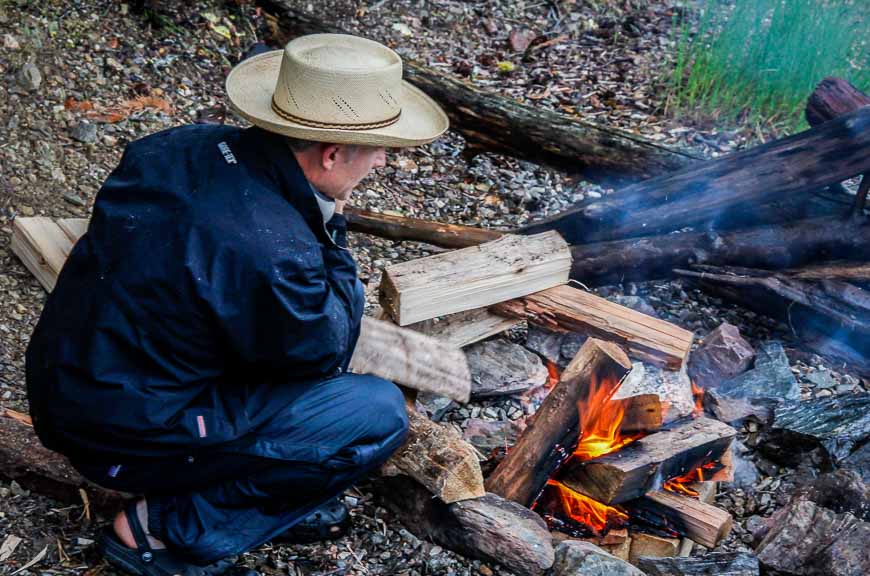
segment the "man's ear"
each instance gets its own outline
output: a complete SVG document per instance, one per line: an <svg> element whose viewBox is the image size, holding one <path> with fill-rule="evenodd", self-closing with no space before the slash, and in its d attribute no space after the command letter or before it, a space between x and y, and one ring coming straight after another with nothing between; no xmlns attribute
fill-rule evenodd
<svg viewBox="0 0 870 576"><path fill-rule="evenodd" d="M321 165L323 169L328 171L333 169L337 161L337 159L341 146L337 144L327 144L322 147L321 152Z"/></svg>

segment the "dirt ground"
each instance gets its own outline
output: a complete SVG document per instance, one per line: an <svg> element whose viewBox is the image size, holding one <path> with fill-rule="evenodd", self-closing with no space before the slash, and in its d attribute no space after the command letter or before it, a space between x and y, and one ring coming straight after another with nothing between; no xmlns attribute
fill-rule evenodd
<svg viewBox="0 0 870 576"><path fill-rule="evenodd" d="M254 41L271 42L275 36L268 16L248 1L141 2L0 0L0 239L0 406L27 412L23 355L47 294L7 247L15 216L87 217L100 185L118 161L126 143L162 129L206 119L238 120L227 110L222 81ZM402 56L469 79L474 84L527 103L576 114L712 158L769 136L739 126L687 125L665 114L667 103L664 85L673 42L672 21L684 2L635 0L613 1L378 1L323 0L297 3L344 27L392 45ZM361 183L352 201L360 207L449 222L507 229L559 210L590 195L607 194L607 189L520 160L484 154L466 161L461 137L451 133L431 145L389 154L388 165ZM355 515L352 535L333 543L304 546L264 547L245 555L243 562L268 574L455 574L510 574L509 570L462 557L414 537L374 501L364 485L345 496ZM0 481L0 542L12 533L23 540L0 566L0 574L112 574L93 551L94 531L100 520L84 517L82 505L65 506ZM672 281L605 288L599 294L642 296L660 315L702 335L724 320L737 324L752 343L775 337L789 339L788 327L729 306ZM351 235L363 282L373 291L386 264L430 254L432 247ZM766 466L764 497L735 488L720 499L740 519L769 515L775 504L774 491L790 472ZM814 356L792 367L800 375L824 366L832 369L839 384L868 388L845 368ZM553 42L524 61L520 43L538 37ZM747 542L741 527L726 544L737 550ZM804 382L805 398L816 393ZM137 3L157 7L144 13Z"/></svg>

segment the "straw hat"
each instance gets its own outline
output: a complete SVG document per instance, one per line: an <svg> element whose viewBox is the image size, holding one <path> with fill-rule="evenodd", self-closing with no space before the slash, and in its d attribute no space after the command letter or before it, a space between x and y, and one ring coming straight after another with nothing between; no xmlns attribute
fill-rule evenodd
<svg viewBox="0 0 870 576"><path fill-rule="evenodd" d="M325 142L394 147L416 146L432 141L448 129L448 117L434 101L418 89L403 81L401 58L392 50L374 41L348 35L332 34L314 34L293 39L284 49L265 53L242 62L231 71L226 82L229 99L241 116L267 130L295 138Z"/></svg>

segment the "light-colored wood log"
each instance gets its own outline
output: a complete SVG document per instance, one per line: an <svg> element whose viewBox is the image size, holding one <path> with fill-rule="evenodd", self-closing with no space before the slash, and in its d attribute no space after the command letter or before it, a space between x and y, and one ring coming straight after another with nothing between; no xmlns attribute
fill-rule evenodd
<svg viewBox="0 0 870 576"><path fill-rule="evenodd" d="M380 303L399 325L404 326L428 319L482 307L547 289L567 282L571 264L570 249L558 233L548 232L531 236L507 235L492 242L389 266L385 269L380 287Z"/></svg>
<svg viewBox="0 0 870 576"><path fill-rule="evenodd" d="M636 531L631 534L631 546L629 554L629 562L633 564L637 563L638 558L646 556L657 557L671 557L676 556L679 546L679 540L674 538L666 538Z"/></svg>
<svg viewBox="0 0 870 576"><path fill-rule="evenodd" d="M522 318L552 330L579 332L621 344L631 357L675 370L681 369L691 349L693 333L673 324L636 311L579 289L565 285L556 287L523 297L493 305L491 309L498 314Z"/></svg>
<svg viewBox="0 0 870 576"><path fill-rule="evenodd" d="M65 219L59 219L55 222L64 232L72 242L74 245L80 237L84 235L87 230L89 220L82 218L67 218Z"/></svg>
<svg viewBox="0 0 870 576"><path fill-rule="evenodd" d="M584 344L563 372L558 383L545 399L518 441L487 480L487 490L526 506L531 504L543 488L547 480L566 454L574 450L580 434L578 404L586 398L592 385L603 380L613 381L615 385L631 370L631 363L623 351L615 344L590 338ZM562 454L557 451L561 446Z"/></svg>
<svg viewBox="0 0 870 576"><path fill-rule="evenodd" d="M471 377L465 355L460 349L447 345L436 339L417 332L399 327L391 322L365 317L362 321L361 333L350 363L350 368L352 372L373 374L407 387L448 397L463 403L469 400L471 388Z"/></svg>
<svg viewBox="0 0 870 576"><path fill-rule="evenodd" d="M426 334L450 345L461 348L507 330L522 323L519 319L501 316L490 311L486 308L479 308L426 320L405 326L408 328Z"/></svg>
<svg viewBox="0 0 870 576"><path fill-rule="evenodd" d="M663 490L650 492L629 505L631 513L654 521L658 524L672 528L680 534L708 548L715 548L730 532L733 523L731 515L726 511L692 497Z"/></svg>
<svg viewBox="0 0 870 576"><path fill-rule="evenodd" d="M559 480L574 490L606 504L621 503L640 497L653 489L662 480L681 476L708 462L718 459L731 444L736 432L732 427L715 420L702 417L667 430L654 433L624 447L619 451L583 462L571 460L560 471Z"/></svg>
<svg viewBox="0 0 870 576"><path fill-rule="evenodd" d="M443 501L449 503L481 497L485 494L483 478L476 450L461 438L458 432L448 426L433 422L417 412L409 411L410 432L405 444L383 465L381 472L386 476L406 475L414 479Z"/></svg>

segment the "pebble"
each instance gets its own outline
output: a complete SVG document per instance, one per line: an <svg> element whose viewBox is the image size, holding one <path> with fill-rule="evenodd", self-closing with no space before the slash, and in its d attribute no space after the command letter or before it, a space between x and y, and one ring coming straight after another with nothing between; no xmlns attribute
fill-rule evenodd
<svg viewBox="0 0 870 576"><path fill-rule="evenodd" d="M82 121L77 124L71 131L70 135L75 140L84 143L92 143L96 141L97 135L97 125Z"/></svg>
<svg viewBox="0 0 870 576"><path fill-rule="evenodd" d="M86 203L81 197L71 193L64 193L63 196L64 200L71 204L82 207L86 207Z"/></svg>
<svg viewBox="0 0 870 576"><path fill-rule="evenodd" d="M38 90L43 82L43 78L41 72L35 64L28 62L18 71L17 79L20 86L31 92Z"/></svg>
<svg viewBox="0 0 870 576"><path fill-rule="evenodd" d="M16 50L20 49L20 45L16 37L11 34L5 34L3 37L3 44L4 48L12 50Z"/></svg>

